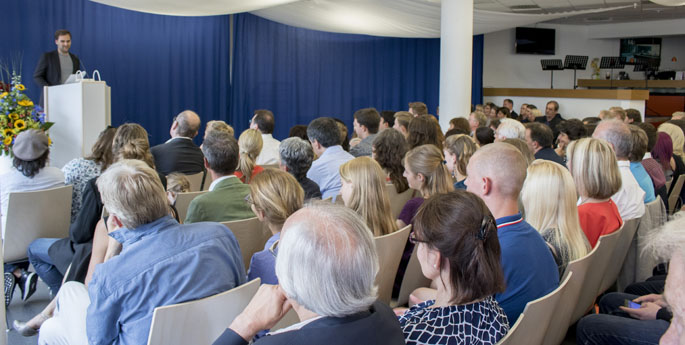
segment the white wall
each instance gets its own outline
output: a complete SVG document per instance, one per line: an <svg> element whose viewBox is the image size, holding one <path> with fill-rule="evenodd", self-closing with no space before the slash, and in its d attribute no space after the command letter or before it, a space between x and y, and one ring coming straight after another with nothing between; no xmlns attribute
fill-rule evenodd
<svg viewBox="0 0 685 345"><path fill-rule="evenodd" d="M556 55L538 55L516 54L514 49L515 35L515 29L505 30L484 35L484 62L483 83L484 87L512 88L550 88L550 72L541 70L540 59L563 59L567 55L588 55L590 62L595 57L600 58L604 56L618 56L620 48L620 38L612 38L592 39L593 26L565 25L549 25L541 24L537 27L556 29ZM661 70L685 70L685 35L663 37ZM554 88L563 89L573 88L573 70L554 71ZM640 72L633 72L633 66L629 65L623 70L629 73L631 79L644 79L644 74ZM586 71L577 71L577 79L589 79L592 73L589 61ZM616 32L613 37L621 37L621 32ZM607 71L601 69L602 78ZM670 61L675 56L678 62ZM604 35L610 35L604 28ZM615 69L614 76L619 73Z"/></svg>

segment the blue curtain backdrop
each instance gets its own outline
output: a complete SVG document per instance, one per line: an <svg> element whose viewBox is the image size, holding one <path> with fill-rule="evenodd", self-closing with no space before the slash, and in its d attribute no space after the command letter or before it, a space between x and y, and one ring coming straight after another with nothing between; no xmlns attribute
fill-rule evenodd
<svg viewBox="0 0 685 345"><path fill-rule="evenodd" d="M229 53L230 31L229 16L201 17L180 17L155 15L125 10L84 0L1 0L0 7L4 23L0 40L0 57L7 61L15 53L23 53L23 81L30 97L37 101L41 91L32 79L33 71L41 53L55 49L53 34L56 29L64 28L71 31L73 37L71 51L77 55L88 72L98 68L103 79L111 86L112 116L113 125L129 122L137 122L144 126L151 135L152 146L169 138L168 130L174 115L185 109L192 109L198 112L204 121L212 119L228 120L229 70Z"/></svg>
<svg viewBox="0 0 685 345"><path fill-rule="evenodd" d="M406 110L410 101L424 101L428 106L429 112L435 114L438 101L440 50L440 39L422 39L388 38L322 32L292 27L273 22L250 14L237 14L235 22L235 46L231 100L231 120L238 130L245 129L254 110L264 108L274 111L277 118L277 125L274 136L280 139L287 137L290 126L297 124L307 124L313 119L320 116L331 116L341 118L351 127L355 110L366 107L375 107L379 110ZM482 51L483 35L474 37L474 54L473 103L480 103L482 98Z"/></svg>

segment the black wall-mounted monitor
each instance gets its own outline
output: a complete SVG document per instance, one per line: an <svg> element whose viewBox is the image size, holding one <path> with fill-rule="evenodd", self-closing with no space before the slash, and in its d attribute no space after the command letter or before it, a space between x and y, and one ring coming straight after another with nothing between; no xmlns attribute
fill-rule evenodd
<svg viewBox="0 0 685 345"><path fill-rule="evenodd" d="M515 50L517 54L527 54L550 55L555 55L555 29L532 28L518 27L515 30L516 41L515 42Z"/></svg>
<svg viewBox="0 0 685 345"><path fill-rule="evenodd" d="M626 58L626 64L639 64L645 62L650 65L659 67L661 57L661 48L662 38L629 38L620 40L620 56Z"/></svg>

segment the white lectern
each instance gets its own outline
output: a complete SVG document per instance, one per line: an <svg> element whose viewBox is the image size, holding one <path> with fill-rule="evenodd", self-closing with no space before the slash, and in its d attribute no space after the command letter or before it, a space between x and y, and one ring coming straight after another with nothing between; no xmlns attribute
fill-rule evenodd
<svg viewBox="0 0 685 345"><path fill-rule="evenodd" d="M45 87L44 89L46 117L48 121L56 123L49 129L49 134L53 142L50 155L50 166L61 167L74 158L87 156L101 131L111 124L111 110L110 101L111 91L104 81L95 81L91 79L87 79L74 83Z"/></svg>

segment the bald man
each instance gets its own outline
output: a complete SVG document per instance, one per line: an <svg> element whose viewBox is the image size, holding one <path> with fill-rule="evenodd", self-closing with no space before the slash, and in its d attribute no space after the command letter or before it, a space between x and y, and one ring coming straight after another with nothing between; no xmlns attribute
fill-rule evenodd
<svg viewBox="0 0 685 345"><path fill-rule="evenodd" d="M549 248L539 233L523 219L518 207L518 200L526 175L526 162L519 150L511 144L503 143L493 143L480 148L470 160L467 167L466 189L482 198L496 219L501 250L501 260L506 282L506 291L494 296L507 315L510 325L514 324L528 302L544 296L559 286L559 275L557 266ZM550 195L550 202L555 202Z"/></svg>
<svg viewBox="0 0 685 345"><path fill-rule="evenodd" d="M174 172L179 172L185 174L194 174L204 171L204 157L200 148L193 143L193 139L198 133L201 123L199 116L194 112L190 110L185 110L174 117L170 130L171 139L162 144L152 147L151 151L154 157L156 169L162 174L168 175Z"/></svg>

